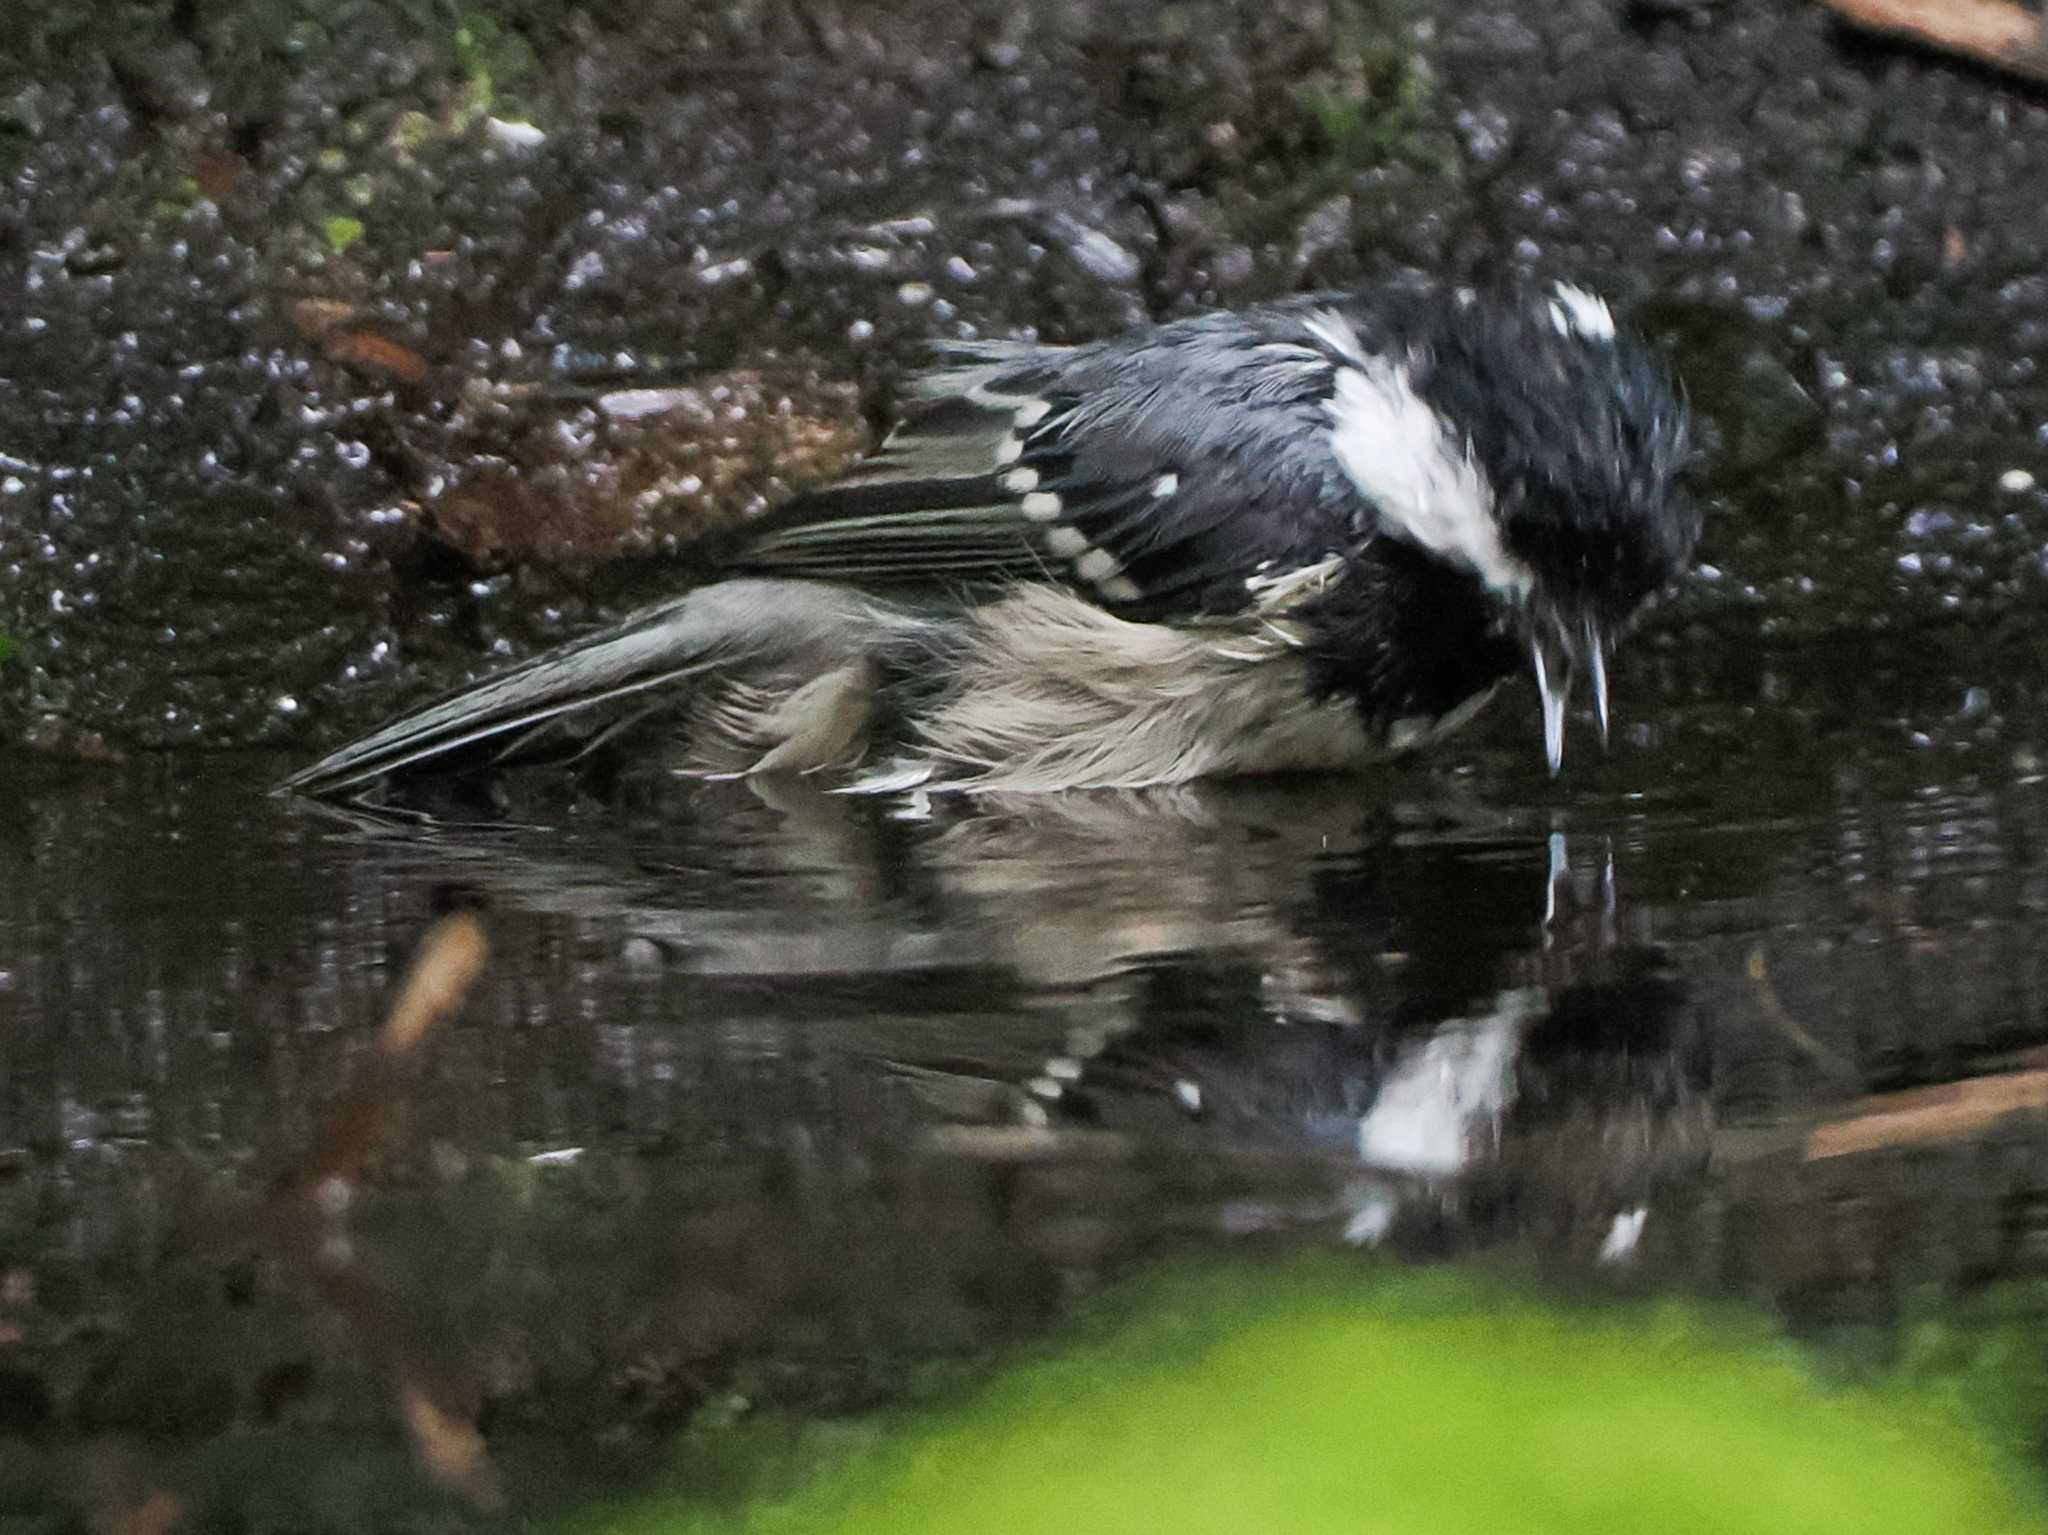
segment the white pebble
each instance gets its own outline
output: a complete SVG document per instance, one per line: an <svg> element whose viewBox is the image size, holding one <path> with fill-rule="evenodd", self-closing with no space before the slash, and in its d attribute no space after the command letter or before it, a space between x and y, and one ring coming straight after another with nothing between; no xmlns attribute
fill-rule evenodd
<svg viewBox="0 0 2048 1535"><path fill-rule="evenodd" d="M546 140L546 131L529 122L491 117L486 120L486 130L491 139L502 148L520 151L532 150Z"/></svg>

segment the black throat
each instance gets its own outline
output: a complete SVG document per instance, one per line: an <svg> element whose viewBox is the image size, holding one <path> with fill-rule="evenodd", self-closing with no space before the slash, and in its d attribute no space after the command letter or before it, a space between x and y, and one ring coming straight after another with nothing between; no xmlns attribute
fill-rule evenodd
<svg viewBox="0 0 2048 1535"><path fill-rule="evenodd" d="M1380 537L1351 559L1344 578L1300 611L1311 632L1306 650L1311 686L1318 696L1350 697L1373 736L1383 736L1396 720L1437 719L1513 672L1521 663L1521 649L1499 622L1500 610L1473 573L1457 569L1396 538Z"/></svg>

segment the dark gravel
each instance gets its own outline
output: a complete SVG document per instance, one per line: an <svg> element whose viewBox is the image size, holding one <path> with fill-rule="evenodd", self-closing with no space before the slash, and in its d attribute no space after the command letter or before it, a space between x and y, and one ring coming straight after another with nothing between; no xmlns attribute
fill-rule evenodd
<svg viewBox="0 0 2048 1535"><path fill-rule="evenodd" d="M23 651L1 674L15 727L51 746L229 745L331 738L408 693L576 627L608 602L681 578L635 561L478 563L448 550L420 505L505 461L524 432L588 433L593 391L767 365L860 384L871 417L928 337L1017 331L1076 338L1212 304L1419 269L1470 276L1520 266L1594 284L1669 343L1711 428L1704 476L1717 501L1701 577L1664 636L1684 640L1684 615L1735 647L1845 638L1913 671L1921 654L1983 655L1991 708L2042 684L2032 632L2048 590L2048 397L2035 366L2048 326L2048 105L2037 91L1845 33L1816 5L1529 5L1444 12L1271 4L876 5L511 5L472 15L422 1L319 5L52 5L16 22L0 64L0 491L0 622ZM308 297L345 311L385 354L329 348L293 315Z"/></svg>

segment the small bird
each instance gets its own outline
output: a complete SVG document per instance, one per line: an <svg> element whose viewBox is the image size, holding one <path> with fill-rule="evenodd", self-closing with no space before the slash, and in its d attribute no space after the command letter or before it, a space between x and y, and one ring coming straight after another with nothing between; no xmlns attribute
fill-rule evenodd
<svg viewBox="0 0 2048 1535"><path fill-rule="evenodd" d="M378 729L291 776L281 791L338 796L438 760L582 750L650 725L667 766L703 775L821 773L848 790L1048 790L1163 785L1209 776L1349 767L1425 745L1461 725L1525 662L1534 668L1550 771L1562 765L1565 709L1576 670L1586 671L1603 741L1608 723L1607 653L1646 601L1686 566L1700 526L1676 479L1687 454L1687 417L1663 368L1587 291L1557 285L1311 296L1240 312L1214 312L1075 347L1001 341L951 344L938 369L912 381L899 427L845 480L793 498L735 545L730 575L533 658Z"/></svg>

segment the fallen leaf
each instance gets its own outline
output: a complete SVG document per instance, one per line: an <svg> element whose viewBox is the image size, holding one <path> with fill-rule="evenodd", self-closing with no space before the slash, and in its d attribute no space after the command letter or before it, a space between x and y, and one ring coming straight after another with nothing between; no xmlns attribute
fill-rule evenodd
<svg viewBox="0 0 2048 1535"><path fill-rule="evenodd" d="M356 306L345 301L325 298L310 297L293 300L288 307L288 313L295 327L309 340L321 340L356 315Z"/></svg>
<svg viewBox="0 0 2048 1535"><path fill-rule="evenodd" d="M363 370L387 374L407 383L417 383L425 377L429 369L428 361L418 353L400 343L368 331L351 329L338 329L322 338L322 351L331 359Z"/></svg>
<svg viewBox="0 0 2048 1535"><path fill-rule="evenodd" d="M1853 24L1885 34L1909 38L1945 52L1962 56L2035 79L2048 80L2048 16L1999 0L1824 0L1828 7Z"/></svg>

